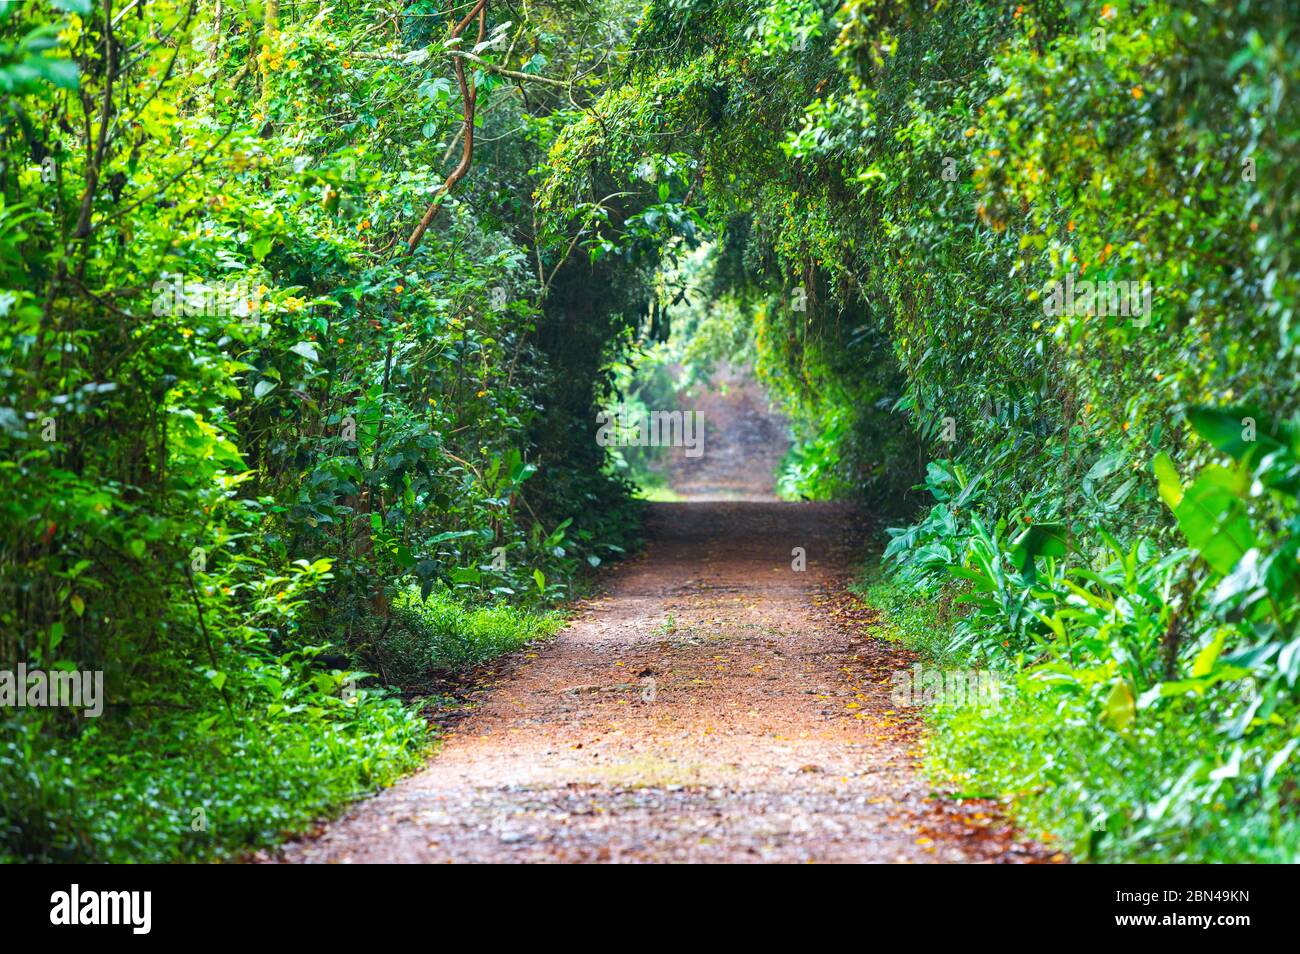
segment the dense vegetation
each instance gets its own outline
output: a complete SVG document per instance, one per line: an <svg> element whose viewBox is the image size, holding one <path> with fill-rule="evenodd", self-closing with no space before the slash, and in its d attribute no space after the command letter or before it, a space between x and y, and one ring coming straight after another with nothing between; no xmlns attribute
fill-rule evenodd
<svg viewBox="0 0 1300 954"><path fill-rule="evenodd" d="M428 734L410 698L443 676L554 627L540 612L568 594L580 572L632 544L635 510L594 434L593 406L631 388L620 360L676 333L673 359L750 358L792 419L799 439L780 481L790 496L858 496L903 515L865 592L888 613L886 627L942 665L1002 670L1019 691L994 709L942 704L932 709L931 768L951 791L1006 797L1019 818L1088 859L1295 859L1300 652L1300 418L1296 412L1300 37L1286 0L1119 2L653 0L643 7L570 0L538 5L365 2L278 4L26 0L0 10L1 157L0 660L107 671L108 714L90 725L63 710L0 715L0 855L54 858L195 857L266 841L413 764Z"/></svg>
<svg viewBox="0 0 1300 954"><path fill-rule="evenodd" d="M197 857L267 841L415 765L428 738L425 721L405 700L485 657L555 628L535 613L565 597L585 569L621 552L637 524L622 486L600 474L600 449L585 436L606 345L638 318L644 280L630 254L603 276L561 230L544 242L527 195L554 132L604 72L600 48L568 42L577 7L560 3L525 23L494 12L481 39L528 76L544 67L575 82L531 85L476 76L478 159L473 180L444 195L445 157L463 151L463 100L443 52L445 14L433 3L268 4L62 0L4 4L0 86L4 90L0 398L0 660L37 667L105 670L106 715L95 721L62 709L5 709L0 715L0 857L107 859ZM432 225L412 251L407 243L433 200ZM521 607L518 613L474 609L493 600ZM575 306L574 287L600 286Z"/></svg>

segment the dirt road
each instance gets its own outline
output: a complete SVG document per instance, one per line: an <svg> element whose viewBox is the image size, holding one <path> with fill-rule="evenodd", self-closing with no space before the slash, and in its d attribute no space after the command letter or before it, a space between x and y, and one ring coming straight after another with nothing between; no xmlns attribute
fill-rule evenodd
<svg viewBox="0 0 1300 954"><path fill-rule="evenodd" d="M871 637L872 616L842 590L863 535L851 508L835 503L782 503L771 498L773 422L753 386L710 395L708 414L724 441L688 470L679 462L678 486L703 500L651 505L646 553L610 571L604 595L583 605L575 621L553 641L500 663L426 769L359 805L316 837L290 845L277 857L293 862L1033 861L1047 856L1041 848L1021 845L991 805L933 800L915 765L919 717L890 702L891 676L912 663L909 655ZM805 569L796 569L795 547L804 549Z"/></svg>

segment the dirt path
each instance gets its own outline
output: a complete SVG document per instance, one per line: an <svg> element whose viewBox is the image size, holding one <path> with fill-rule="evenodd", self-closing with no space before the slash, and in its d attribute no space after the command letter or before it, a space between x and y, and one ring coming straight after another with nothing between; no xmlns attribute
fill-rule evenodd
<svg viewBox="0 0 1300 954"><path fill-rule="evenodd" d="M653 505L648 553L617 571L606 595L584 606L579 619L554 641L506 664L476 710L457 726L427 769L357 807L318 838L289 846L284 860L308 862L633 861L941 861L1037 857L1012 843L1011 831L976 806L940 816L912 765L916 725L894 711L889 699L889 675L910 660L852 628L833 622L822 601L835 592L846 564L851 512L840 504L717 502ZM807 571L792 570L790 552L797 545L807 549Z"/></svg>
<svg viewBox="0 0 1300 954"><path fill-rule="evenodd" d="M610 572L603 597L583 604L573 624L547 645L503 661L485 679L472 711L452 727L429 767L355 808L316 837L288 846L277 858L290 862L1031 861L1045 858L1042 848L1022 845L991 805L934 800L915 766L919 717L890 703L890 676L912 664L910 655L870 637L872 615L843 591L862 533L851 508L839 504L778 502L771 496L772 471L785 447L785 429L753 382L735 375L695 401L712 433L701 459L672 461L674 486L692 501L650 505L647 552ZM794 547L805 549L806 570L792 568Z"/></svg>
<svg viewBox="0 0 1300 954"><path fill-rule="evenodd" d="M689 500L774 500L775 472L790 444L787 423L773 407L761 387L747 370L721 365L713 376L708 388L694 389L683 396L683 404L699 413L704 423L705 435L703 452L699 457L689 458L680 450L670 450L668 469L674 491Z"/></svg>

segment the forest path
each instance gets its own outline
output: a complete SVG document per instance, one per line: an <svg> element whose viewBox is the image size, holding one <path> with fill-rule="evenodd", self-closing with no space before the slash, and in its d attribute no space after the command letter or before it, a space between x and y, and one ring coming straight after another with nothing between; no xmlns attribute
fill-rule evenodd
<svg viewBox="0 0 1300 954"><path fill-rule="evenodd" d="M1039 860L1043 849L1017 844L1012 830L987 806L933 801L916 768L917 710L896 708L890 701L890 676L911 664L911 656L868 635L871 616L841 590L852 560L853 510L840 504L714 501L651 505L646 553L610 571L604 595L581 605L576 620L555 639L500 663L471 713L455 724L427 768L355 807L317 837L288 845L279 856L292 862L385 862L900 861ZM791 569L791 549L806 548L807 570Z"/></svg>

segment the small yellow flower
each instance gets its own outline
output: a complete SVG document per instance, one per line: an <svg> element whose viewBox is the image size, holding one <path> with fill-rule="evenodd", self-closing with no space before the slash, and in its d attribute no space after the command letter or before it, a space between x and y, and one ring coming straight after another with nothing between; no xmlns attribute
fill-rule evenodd
<svg viewBox="0 0 1300 954"><path fill-rule="evenodd" d="M1136 99L1142 99L1144 94L1142 89L1138 86L1134 86L1131 91L1131 95Z"/></svg>

